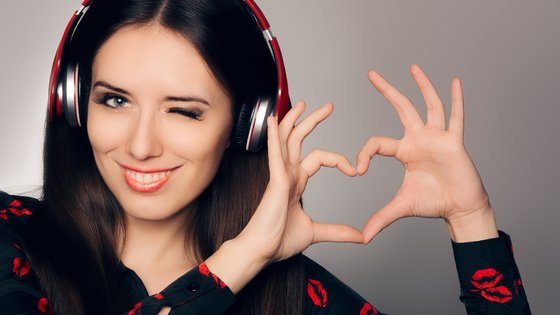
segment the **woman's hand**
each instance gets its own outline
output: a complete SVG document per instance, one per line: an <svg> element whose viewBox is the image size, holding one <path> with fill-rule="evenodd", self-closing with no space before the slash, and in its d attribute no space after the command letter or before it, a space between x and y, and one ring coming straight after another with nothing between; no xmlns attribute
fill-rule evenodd
<svg viewBox="0 0 560 315"><path fill-rule="evenodd" d="M339 224L326 224L315 222L307 215L301 206L300 199L309 179L323 166L336 168L348 176L357 176L357 171L344 156L323 150L314 150L302 159L300 155L303 141L319 123L326 119L333 111L333 104L327 104L315 110L296 125L296 122L305 110L305 103L299 102L287 113L279 126L274 118L268 117L268 148L270 179L260 204L244 229L237 237L224 243L206 262L209 269L230 287L233 293L237 293L263 268L269 263L286 259L303 251L312 244L320 242L350 242L363 244L363 233L350 226Z"/></svg>
<svg viewBox="0 0 560 315"><path fill-rule="evenodd" d="M366 243L371 241L380 231L399 219L413 216L418 217L443 218L447 222L451 238L456 242L474 241L498 236L493 213L488 197L478 173L464 146L463 139L463 100L461 84L458 78L452 79L452 100L450 121L447 129L443 104L432 84L418 65L412 65L410 70L424 98L427 108L427 123L423 121L412 103L394 87L373 70L368 75L371 82L396 110L405 129L405 135L401 140L387 137L371 137L363 147L358 155L358 171L361 176L368 170L369 161L377 154L384 156L394 157L402 163L405 169L404 181L400 189L389 203L372 216L364 228L364 239Z"/></svg>
<svg viewBox="0 0 560 315"><path fill-rule="evenodd" d="M333 104L327 104L316 110L296 125L297 120L305 110L304 102L299 102L290 111L281 122L279 126L274 118L268 117L268 152L269 158L270 180L261 202L253 216L245 228L237 238L243 241L255 251L266 263L283 260L301 252L312 244L320 242L346 242L363 243L363 234L351 226L339 224L326 224L315 222L307 215L301 206L300 200L309 179L323 166L339 169L343 173L348 176L357 176L357 171L345 157L339 154L321 150L314 150L301 160L301 154L302 142L313 130L317 125L328 117L333 111Z"/></svg>

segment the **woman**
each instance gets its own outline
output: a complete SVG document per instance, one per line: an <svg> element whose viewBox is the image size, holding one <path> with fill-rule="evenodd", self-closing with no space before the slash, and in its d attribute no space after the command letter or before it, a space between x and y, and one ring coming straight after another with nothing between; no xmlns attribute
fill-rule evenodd
<svg viewBox="0 0 560 315"><path fill-rule="evenodd" d="M486 193L462 143L462 99L458 79L453 82L453 114L446 132L443 108L428 80L416 65L411 69L429 105L428 123L424 126L412 104L373 71L369 79L396 108L407 130L404 139L371 138L359 154L357 169L341 155L319 150L300 158L302 140L333 111L332 105L324 105L296 124L306 106L301 102L295 105L278 125L273 118L268 118L268 148L252 155L236 147L237 137L232 131L243 112L239 105L277 87L276 70L261 34L242 3L234 1L121 1L95 0L81 23L68 50L80 67L80 103L87 104L78 115L83 128L72 128L65 118L54 114L46 129L43 197L41 201L3 194L0 205L3 263L0 299L3 313L108 314L118 313L163 314L306 314L326 312L345 314L377 314L377 309L312 261L298 253L312 244L325 241L367 243L383 228L401 217L414 215L445 218L454 242L493 240L455 246L460 276L481 262L471 262L473 245L481 249L498 248L492 257L508 254L503 244L507 237L499 237ZM308 179L323 166L335 167L348 176L364 175L370 158L377 154L394 156L406 165L405 184L391 203L372 217L362 232L348 226L317 224L304 213L300 200ZM514 264L496 274L487 267L473 279L479 286L477 292L464 291L467 307L486 308L488 315L509 310L528 311L521 285L513 298L513 289L503 289L499 279L516 276Z"/></svg>

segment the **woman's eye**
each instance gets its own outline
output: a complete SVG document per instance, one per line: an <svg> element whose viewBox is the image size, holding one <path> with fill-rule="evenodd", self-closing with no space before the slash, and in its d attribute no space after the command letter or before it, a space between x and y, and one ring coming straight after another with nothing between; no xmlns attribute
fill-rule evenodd
<svg viewBox="0 0 560 315"><path fill-rule="evenodd" d="M196 110L189 110L182 108L170 108L169 110L168 108L168 113L174 113L190 118L197 120L200 120L200 117L202 113Z"/></svg>
<svg viewBox="0 0 560 315"><path fill-rule="evenodd" d="M107 95L103 95L103 97L98 102L104 105L114 108L120 108L125 106L128 102L129 101L125 98L117 95L109 94L105 94Z"/></svg>

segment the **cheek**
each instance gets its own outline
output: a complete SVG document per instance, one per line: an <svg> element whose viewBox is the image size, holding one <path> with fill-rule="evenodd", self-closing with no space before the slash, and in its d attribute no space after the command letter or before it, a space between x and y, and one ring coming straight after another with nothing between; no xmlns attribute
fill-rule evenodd
<svg viewBox="0 0 560 315"><path fill-rule="evenodd" d="M124 141L124 135L126 135L127 123L121 119L117 119L112 115L108 115L95 106L90 106L88 111L87 130L88 135L94 154L106 153L117 147L121 143Z"/></svg>
<svg viewBox="0 0 560 315"><path fill-rule="evenodd" d="M165 147L171 149L175 155L180 156L187 160L201 162L205 164L209 163L213 164L219 162L228 142L229 131L225 130L217 130L214 128L200 128L194 127L172 128L168 124L169 128L164 127L165 130L163 138L165 142Z"/></svg>
<svg viewBox="0 0 560 315"><path fill-rule="evenodd" d="M179 156L193 164L197 173L202 176L206 177L205 173L215 173L218 167L229 141L231 130L232 118L226 110L222 112L215 112L207 116L207 119L199 122L192 122L174 125L170 123L163 125L162 130L166 130L164 137L167 148L172 148L173 154Z"/></svg>

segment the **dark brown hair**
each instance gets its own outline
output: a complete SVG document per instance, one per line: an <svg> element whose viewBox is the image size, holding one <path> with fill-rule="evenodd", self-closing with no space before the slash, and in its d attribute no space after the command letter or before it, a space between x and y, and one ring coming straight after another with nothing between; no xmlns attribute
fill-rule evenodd
<svg viewBox="0 0 560 315"><path fill-rule="evenodd" d="M123 209L105 184L97 169L85 128L72 128L60 117L46 124L44 151L43 209L30 225L25 246L43 289L57 314L118 314L130 309L135 301L130 301L119 285L118 265L120 261L115 248L117 234L125 229ZM117 30L126 26L158 24L180 33L195 45L224 89L232 98L235 114L242 102L276 85L275 66L260 31L239 0L95 0L82 22L70 49L70 58L77 58L81 71L81 103L88 103L91 76L91 67L96 51ZM223 242L238 235L247 223L260 201L268 181L268 165L266 149L255 155L231 147L225 153L216 176L199 198L187 237L196 244L195 260L202 261L218 249ZM237 301L227 314L298 314L302 313L305 276L301 255L296 255L288 260L268 266L239 293ZM83 122L88 112L85 108Z"/></svg>

